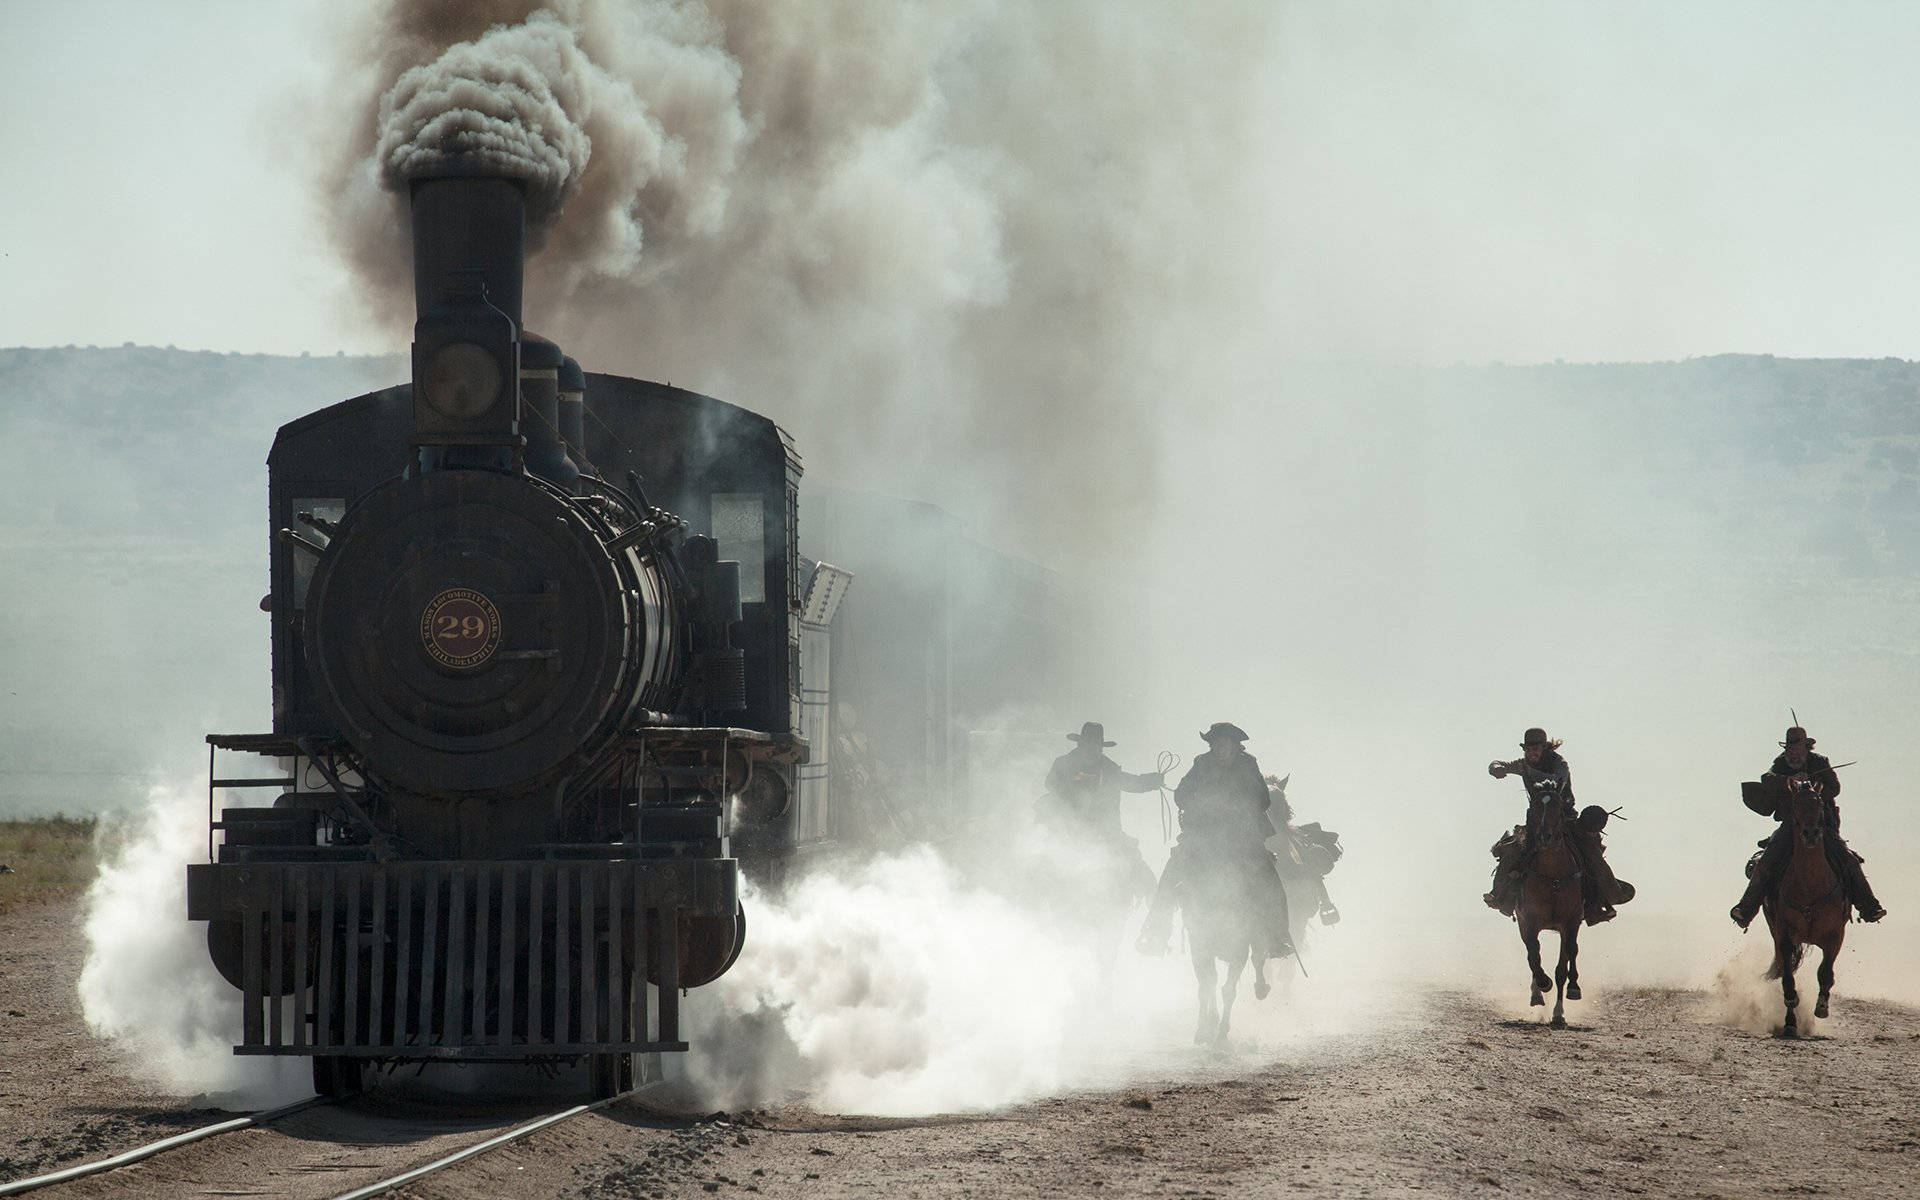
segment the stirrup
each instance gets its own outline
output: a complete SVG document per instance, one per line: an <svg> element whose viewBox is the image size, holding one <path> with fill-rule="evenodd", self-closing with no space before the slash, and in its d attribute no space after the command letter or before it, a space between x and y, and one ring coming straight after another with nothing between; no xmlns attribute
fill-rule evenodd
<svg viewBox="0 0 1920 1200"><path fill-rule="evenodd" d="M1618 914L1613 905L1607 904L1590 906L1585 916L1585 923L1590 926L1595 926L1615 918Z"/></svg>
<svg viewBox="0 0 1920 1200"><path fill-rule="evenodd" d="M1874 923L1884 918L1887 914L1886 908L1876 902L1870 907L1857 906L1859 921L1866 923Z"/></svg>
<svg viewBox="0 0 1920 1200"><path fill-rule="evenodd" d="M1340 922L1340 914L1336 907L1329 903L1321 907L1318 915L1323 926L1331 926Z"/></svg>

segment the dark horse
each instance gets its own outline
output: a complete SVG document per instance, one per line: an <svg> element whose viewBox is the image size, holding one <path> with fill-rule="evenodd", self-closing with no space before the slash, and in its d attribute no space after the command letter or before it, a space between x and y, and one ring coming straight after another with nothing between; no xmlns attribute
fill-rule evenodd
<svg viewBox="0 0 1920 1200"><path fill-rule="evenodd" d="M1189 879L1180 900L1198 992L1199 1014L1194 1040L1196 1044L1224 1045L1228 1038L1232 1008L1242 973L1249 962L1255 967L1255 999L1264 999L1270 989L1265 977L1266 954L1258 907L1242 856L1247 852L1240 846L1200 842L1205 857ZM1218 981L1216 962L1226 967L1225 982Z"/></svg>
<svg viewBox="0 0 1920 1200"><path fill-rule="evenodd" d="M1060 888L1047 899L1053 914L1070 936L1090 938L1096 954L1095 997L1111 997L1116 954L1130 910L1153 894L1155 875L1143 860L1137 842L1125 834L1116 819L1106 824L1069 809L1049 794L1036 808L1039 824L1046 835L1037 860L1023 864L1033 878Z"/></svg>
<svg viewBox="0 0 1920 1200"><path fill-rule="evenodd" d="M1564 1001L1581 999L1577 968L1578 936L1585 910L1582 872L1578 855L1569 843L1567 830L1571 820L1556 790L1548 789L1533 804L1528 861L1524 870L1516 916L1532 974L1530 1005L1544 1006L1544 992L1553 985L1556 995L1551 1024L1557 1028L1565 1028ZM1551 982L1542 968L1539 934L1546 929L1559 933L1559 959Z"/></svg>
<svg viewBox="0 0 1920 1200"><path fill-rule="evenodd" d="M1792 850L1788 865L1776 889L1765 898L1763 907L1776 952L1766 978L1780 978L1786 1014L1781 1036L1798 1037L1796 1014L1798 999L1794 978L1807 945L1818 946L1824 955L1816 973L1819 985L1814 1017L1827 1018L1834 979L1834 962L1843 944L1848 916L1848 903L1841 881L1828 860L1825 844L1827 829L1826 801L1819 783L1806 780L1790 781L1787 819L1793 825Z"/></svg>

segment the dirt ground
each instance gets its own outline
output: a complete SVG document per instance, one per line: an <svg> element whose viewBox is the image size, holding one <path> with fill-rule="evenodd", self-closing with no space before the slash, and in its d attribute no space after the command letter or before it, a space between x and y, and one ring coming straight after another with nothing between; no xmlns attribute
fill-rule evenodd
<svg viewBox="0 0 1920 1200"><path fill-rule="evenodd" d="M1592 988L1569 1030L1552 1030L1465 994L1433 992L1368 1030L1288 1049L1282 1057L1174 1051L1171 1036L1165 1081L1114 1092L1069 1094L992 1113L916 1119L828 1117L797 1106L737 1114L676 1115L670 1088L573 1121L420 1182L400 1194L418 1197L660 1197L752 1192L767 1196L1178 1195L1396 1196L1401 1195L1920 1196L1920 1109L1910 1085L1920 1054L1920 1010L1839 997L1823 1036L1788 1042L1735 1026L1715 999L1688 991ZM82 953L73 908L61 903L8 913L0 939L0 1182L105 1154L219 1117L193 1098L158 1096L131 1084L114 1053L85 1034L73 992ZM233 1135L44 1195L330 1195L435 1156L552 1105L535 1102L459 1108L392 1094L343 1110L316 1109L277 1128Z"/></svg>

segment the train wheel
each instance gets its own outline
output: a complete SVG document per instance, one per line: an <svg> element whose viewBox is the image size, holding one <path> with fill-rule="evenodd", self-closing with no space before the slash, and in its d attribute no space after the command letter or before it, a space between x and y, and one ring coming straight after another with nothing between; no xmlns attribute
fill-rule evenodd
<svg viewBox="0 0 1920 1200"><path fill-rule="evenodd" d="M634 1085L633 1056L625 1053L610 1054L595 1054L589 1056L589 1074L591 1091L594 1099L607 1099L632 1090Z"/></svg>
<svg viewBox="0 0 1920 1200"><path fill-rule="evenodd" d="M348 1099L362 1094L366 1089L370 1066L368 1060L345 1056L315 1056L312 1060L312 1076L314 1090L319 1096L330 1099Z"/></svg>

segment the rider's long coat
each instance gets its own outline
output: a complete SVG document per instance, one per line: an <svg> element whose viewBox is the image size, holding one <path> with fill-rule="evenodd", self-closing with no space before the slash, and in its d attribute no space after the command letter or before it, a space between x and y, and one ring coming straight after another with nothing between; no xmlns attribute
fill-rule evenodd
<svg viewBox="0 0 1920 1200"><path fill-rule="evenodd" d="M1272 800L1256 759L1243 751L1228 761L1210 750L1197 755L1175 790L1175 801L1180 809L1182 832L1244 834L1262 842L1276 831L1267 815Z"/></svg>
<svg viewBox="0 0 1920 1200"><path fill-rule="evenodd" d="M1787 803L1789 795L1786 782L1792 775L1805 773L1813 783L1821 785L1827 811L1829 828L1837 832L1839 828L1839 815L1836 800L1841 787L1840 781L1827 756L1809 752L1799 766L1792 765L1784 751L1775 758L1767 775L1763 776L1762 782L1773 786L1768 790L1775 796L1776 806L1773 816L1776 821L1785 821L1789 814Z"/></svg>
<svg viewBox="0 0 1920 1200"><path fill-rule="evenodd" d="M1524 757L1502 764L1508 774L1519 775L1531 801L1540 799L1545 789L1527 774L1528 768L1558 782L1560 796L1567 806L1572 807L1574 803L1569 764L1556 749L1548 748L1543 752L1539 764L1530 764Z"/></svg>
<svg viewBox="0 0 1920 1200"><path fill-rule="evenodd" d="M1158 774L1134 774L1125 771L1103 754L1089 754L1076 750L1057 758L1047 776L1046 790L1061 800L1067 811L1080 820L1096 826L1119 827L1119 797L1122 792L1138 793L1156 790L1162 783Z"/></svg>

